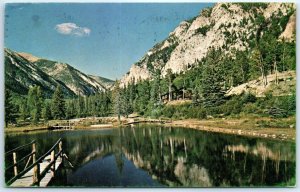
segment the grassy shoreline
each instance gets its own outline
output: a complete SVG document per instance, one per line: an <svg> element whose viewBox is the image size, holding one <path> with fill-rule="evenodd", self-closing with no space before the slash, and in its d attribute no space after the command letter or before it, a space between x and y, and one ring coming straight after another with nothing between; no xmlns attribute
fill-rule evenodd
<svg viewBox="0 0 300 192"><path fill-rule="evenodd" d="M165 127L178 127L196 129L202 131L214 132L218 133L238 135L250 137L263 138L268 138L278 140L296 141L296 129L294 125L295 121L295 117L291 117L278 120L264 117L244 117L240 118L230 118L226 119L222 118L218 118L205 120L192 119L176 120L172 120L163 124L161 123L150 123L153 124L157 124L161 125ZM47 125L43 125L35 126L29 125L31 126L17 127L13 127L5 128L5 134L12 134L23 133L25 134L29 132L45 131L49 130ZM116 127L119 127L114 118L111 117L109 121L103 123L110 123L111 127L110 126L106 127L94 127L90 125L86 124L82 125L77 125L73 128L76 130L85 130L106 129ZM122 118L122 122L129 122L129 118ZM146 121L154 119L142 118L138 118L140 120Z"/></svg>
<svg viewBox="0 0 300 192"><path fill-rule="evenodd" d="M243 127L242 129L238 119L236 123L232 120L227 122L229 124L225 124L221 125L218 122L210 121L189 120L187 123L186 120L176 120L171 123L167 123L163 126L170 127L181 127L194 129L202 131L213 132L225 134L238 135L250 137L262 138L266 138L278 140L285 140L295 142L296 140L296 130L293 128L259 128L255 127L256 128ZM231 128L227 125L230 124L232 123Z"/></svg>

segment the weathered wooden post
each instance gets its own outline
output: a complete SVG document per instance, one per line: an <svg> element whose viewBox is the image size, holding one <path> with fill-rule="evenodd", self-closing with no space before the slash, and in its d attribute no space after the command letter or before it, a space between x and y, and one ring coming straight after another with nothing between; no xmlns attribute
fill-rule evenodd
<svg viewBox="0 0 300 192"><path fill-rule="evenodd" d="M18 174L17 167L17 159L16 152L13 152L13 156L14 170L14 175L16 176Z"/></svg>
<svg viewBox="0 0 300 192"><path fill-rule="evenodd" d="M33 183L39 185L40 173L40 166L38 162L34 167L33 179ZM36 163L36 146L35 141L32 145L32 149L33 155L32 153L33 164Z"/></svg>
<svg viewBox="0 0 300 192"><path fill-rule="evenodd" d="M59 149L61 160L62 165L64 162L63 163L64 158L63 154L62 141L60 141L59 144Z"/></svg>
<svg viewBox="0 0 300 192"><path fill-rule="evenodd" d="M54 177L55 169L55 153L54 149L51 153L51 161L50 162L52 163L51 170L52 177Z"/></svg>

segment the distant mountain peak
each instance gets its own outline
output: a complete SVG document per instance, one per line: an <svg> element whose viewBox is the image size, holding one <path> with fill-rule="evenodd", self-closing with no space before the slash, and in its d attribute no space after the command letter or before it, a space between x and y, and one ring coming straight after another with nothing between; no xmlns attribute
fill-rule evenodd
<svg viewBox="0 0 300 192"><path fill-rule="evenodd" d="M6 48L5 49L5 83L7 87L20 94L27 94L29 87L35 85L39 85L49 97L54 91L56 86L59 84L62 86L63 90L66 95L89 95L94 94L105 91L110 88L113 81L105 78L99 77L91 77L76 69L68 64L49 60L36 57L30 54L26 53L19 53Z"/></svg>
<svg viewBox="0 0 300 192"><path fill-rule="evenodd" d="M34 56L31 54L23 52L19 52L18 54L24 58L31 62L35 62L39 60L40 58L41 60L41 58Z"/></svg>

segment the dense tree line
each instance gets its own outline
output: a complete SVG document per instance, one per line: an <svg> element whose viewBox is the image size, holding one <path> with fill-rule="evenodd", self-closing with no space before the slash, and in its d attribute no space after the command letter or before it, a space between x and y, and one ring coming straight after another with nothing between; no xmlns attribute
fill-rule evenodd
<svg viewBox="0 0 300 192"><path fill-rule="evenodd" d="M12 93L10 90L6 89L5 94L5 117L6 127L8 123L16 123L18 118L22 122L31 122L32 124L36 124L40 122L55 119L66 119L83 117L92 116L105 116L112 115L113 111L112 112L111 92L101 93L95 95L85 96L79 96L76 98L63 98L65 97L60 86L58 85L53 94L51 98L45 98L39 86L34 86L30 88L26 96L20 96Z"/></svg>

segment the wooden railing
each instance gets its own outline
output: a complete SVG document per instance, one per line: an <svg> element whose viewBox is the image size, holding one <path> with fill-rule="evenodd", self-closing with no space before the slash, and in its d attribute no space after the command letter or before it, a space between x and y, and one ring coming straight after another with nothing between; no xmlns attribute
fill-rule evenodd
<svg viewBox="0 0 300 192"><path fill-rule="evenodd" d="M31 142L26 144L18 147L9 151L5 153L5 157L8 158L8 156L12 154L13 164L9 165L5 170L5 172L6 172L12 168L14 168L14 176L17 176L18 174L18 169L21 163L22 162L28 158L27 162L23 170L25 170L29 164L31 159L34 159L36 155L36 142L34 141ZM17 160L17 151L19 151L31 145L32 145L32 149L31 153L28 154L23 157L19 160Z"/></svg>
<svg viewBox="0 0 300 192"><path fill-rule="evenodd" d="M54 178L55 168L55 163L59 155L62 159L63 157L62 141L61 138L49 149L51 150L48 151L36 160L36 148L35 141L19 147L7 152L5 155L13 154L14 163L6 168L6 171L12 167L14 167L14 177L10 179L6 184L10 185L15 181L21 177L33 168L34 169L33 174L33 185L39 185L39 184L41 180L46 174L50 169L51 173ZM32 144L32 152L29 154L25 156L20 160L16 162L16 151L18 151L22 149L31 144ZM29 159L24 169L20 172L17 171L17 167L21 161L22 161L28 157L32 157L33 164L29 165L28 166ZM40 173L40 163L42 163L46 156L50 155L51 153L51 160L44 170ZM58 151L55 155L55 150L58 146Z"/></svg>

